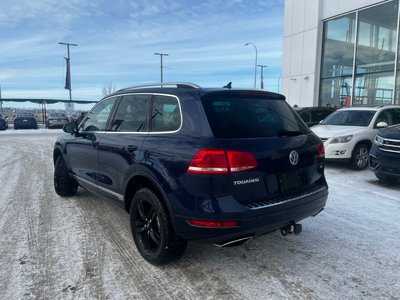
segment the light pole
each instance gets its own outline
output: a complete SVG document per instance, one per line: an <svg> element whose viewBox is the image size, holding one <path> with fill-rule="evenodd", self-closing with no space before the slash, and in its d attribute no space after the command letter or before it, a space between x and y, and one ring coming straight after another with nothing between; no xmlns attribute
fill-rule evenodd
<svg viewBox="0 0 400 300"><path fill-rule="evenodd" d="M254 88L256 88L256 84L257 70L257 48L255 44L253 43L246 43L245 46L252 45L254 46L255 52L255 66L254 81Z"/></svg>
<svg viewBox="0 0 400 300"><path fill-rule="evenodd" d="M76 44L63 42L59 42L59 44L68 46L67 47L67 52L66 65L67 65L66 69L66 73L65 88L69 90L69 97L70 101L72 100L71 91L71 79L70 60L70 46L79 46Z"/></svg>
<svg viewBox="0 0 400 300"><path fill-rule="evenodd" d="M160 57L160 63L161 79L161 83L163 83L163 56L168 56L168 54L164 53L154 53L155 55L159 55Z"/></svg>
<svg viewBox="0 0 400 300"><path fill-rule="evenodd" d="M264 87L263 78L263 70L265 66L265 68L269 66L265 65L256 65L259 66L261 69L261 89L265 88Z"/></svg>

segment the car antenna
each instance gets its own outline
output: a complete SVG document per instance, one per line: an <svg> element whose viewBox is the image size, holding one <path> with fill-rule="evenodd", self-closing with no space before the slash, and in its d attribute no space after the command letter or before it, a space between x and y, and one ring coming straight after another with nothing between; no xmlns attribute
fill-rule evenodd
<svg viewBox="0 0 400 300"><path fill-rule="evenodd" d="M232 82L230 82L226 85L222 87L225 88L231 89L232 87Z"/></svg>

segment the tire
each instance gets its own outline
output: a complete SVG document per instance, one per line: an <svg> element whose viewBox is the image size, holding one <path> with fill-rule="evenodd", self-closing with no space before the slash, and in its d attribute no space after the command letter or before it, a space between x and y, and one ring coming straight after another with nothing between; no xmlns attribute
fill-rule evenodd
<svg viewBox="0 0 400 300"><path fill-rule="evenodd" d="M59 196L64 197L74 196L76 193L78 188L78 184L75 179L73 179L70 175L68 171L68 169L62 156L59 156L59 157L56 162L55 166L54 175L54 188L56 192Z"/></svg>
<svg viewBox="0 0 400 300"><path fill-rule="evenodd" d="M142 257L152 264L157 265L164 264L172 260L177 259L182 256L186 248L187 242L181 238L177 237L172 227L170 219L165 208L156 194L151 190L147 188L142 188L134 195L130 210L130 220L132 235L137 248Z"/></svg>
<svg viewBox="0 0 400 300"><path fill-rule="evenodd" d="M352 154L351 161L353 169L357 170L361 170L365 169L368 165L369 155L369 147L365 144L358 144L354 149Z"/></svg>

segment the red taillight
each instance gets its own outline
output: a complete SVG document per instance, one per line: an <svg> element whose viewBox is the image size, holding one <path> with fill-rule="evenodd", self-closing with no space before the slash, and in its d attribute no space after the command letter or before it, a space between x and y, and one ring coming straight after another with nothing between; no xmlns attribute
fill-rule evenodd
<svg viewBox="0 0 400 300"><path fill-rule="evenodd" d="M239 172L247 170L256 168L257 166L257 162L252 153L247 152L231 151L227 151L227 154L231 173Z"/></svg>
<svg viewBox="0 0 400 300"><path fill-rule="evenodd" d="M195 226L204 227L212 227L216 228L227 227L234 227L238 226L238 222L236 221L208 221L202 220L190 219L189 218L188 223Z"/></svg>
<svg viewBox="0 0 400 300"><path fill-rule="evenodd" d="M191 161L187 171L188 173L201 174L224 174L228 173L229 167L227 158L224 150L201 150L197 152Z"/></svg>
<svg viewBox="0 0 400 300"><path fill-rule="evenodd" d="M323 141L322 143L322 140L318 146L317 151L318 158L323 158L325 157L325 153Z"/></svg>
<svg viewBox="0 0 400 300"><path fill-rule="evenodd" d="M205 149L206 150L201 150L195 154L189 165L187 172L194 174L221 174L234 173L252 169L257 167L257 162L252 153L248 152Z"/></svg>

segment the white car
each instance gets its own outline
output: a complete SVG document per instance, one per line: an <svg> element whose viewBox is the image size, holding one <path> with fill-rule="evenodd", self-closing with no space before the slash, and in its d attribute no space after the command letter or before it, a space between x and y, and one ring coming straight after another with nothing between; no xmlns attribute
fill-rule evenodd
<svg viewBox="0 0 400 300"><path fill-rule="evenodd" d="M400 106L390 105L391 106L371 107L353 107L343 108L338 110L327 117L318 125L311 127L312 131L318 135L324 143L325 151L325 158L328 160L346 160L350 161L354 169L359 170L363 169L368 166L369 150L373 142L373 139L380 129L396 124L400 124Z"/></svg>

